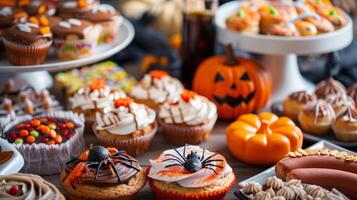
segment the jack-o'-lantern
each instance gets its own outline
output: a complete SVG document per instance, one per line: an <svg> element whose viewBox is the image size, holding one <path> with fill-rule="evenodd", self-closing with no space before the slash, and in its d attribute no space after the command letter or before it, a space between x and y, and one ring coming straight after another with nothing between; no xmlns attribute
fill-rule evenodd
<svg viewBox="0 0 357 200"><path fill-rule="evenodd" d="M198 68L193 81L193 89L198 93L208 98L216 104L219 116L224 119L232 119L237 117L242 114L260 110L264 107L270 98L272 89L271 76L268 70L258 62L254 60L240 57L235 57L231 46L230 45L225 48L227 56L213 56L203 61Z"/></svg>

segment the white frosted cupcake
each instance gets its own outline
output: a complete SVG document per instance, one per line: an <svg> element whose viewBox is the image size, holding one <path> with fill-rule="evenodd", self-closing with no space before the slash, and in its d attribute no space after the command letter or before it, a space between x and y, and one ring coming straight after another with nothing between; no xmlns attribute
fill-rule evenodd
<svg viewBox="0 0 357 200"><path fill-rule="evenodd" d="M168 75L165 71L158 70L154 70L145 75L143 79L134 86L131 91L130 96L136 101L134 102L142 103L154 109L158 109L160 105L168 101L175 101L179 98L179 94L184 90L184 88L178 79L176 79Z"/></svg>
<svg viewBox="0 0 357 200"><path fill-rule="evenodd" d="M122 98L115 100L114 105L115 108L109 112L102 114L97 112L96 119L96 126L94 132L101 143L106 146L112 146L126 151L132 155L137 155L148 149L157 129L156 114L154 110L149 108L145 105L136 103L130 98Z"/></svg>
<svg viewBox="0 0 357 200"><path fill-rule="evenodd" d="M206 140L211 132L215 123L217 119L217 109L214 103L213 103L206 98L202 96L198 95L192 91L183 91L176 102L168 102L161 106L159 112L158 120L163 129L164 133L168 138L172 142L176 144L198 144Z"/></svg>

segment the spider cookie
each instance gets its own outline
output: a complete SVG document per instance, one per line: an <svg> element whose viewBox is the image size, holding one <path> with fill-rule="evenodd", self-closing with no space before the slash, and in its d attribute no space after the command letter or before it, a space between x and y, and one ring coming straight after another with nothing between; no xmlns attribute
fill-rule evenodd
<svg viewBox="0 0 357 200"><path fill-rule="evenodd" d="M141 168L137 160L127 154L126 153L115 148L106 148L102 146L97 146L89 145L91 146L77 158L75 158L66 163L66 167L61 174L61 184L66 191L75 198L96 199L129 199L135 195L146 183L146 175L144 169Z"/></svg>
<svg viewBox="0 0 357 200"><path fill-rule="evenodd" d="M211 152L198 146L188 145L175 149L165 150L156 160L150 160L151 167L148 170L148 180L151 188L155 194L158 200L174 199L179 200L190 200L211 199L209 200L223 199L226 194L233 185L236 179L231 167L228 164L223 156L217 153Z"/></svg>

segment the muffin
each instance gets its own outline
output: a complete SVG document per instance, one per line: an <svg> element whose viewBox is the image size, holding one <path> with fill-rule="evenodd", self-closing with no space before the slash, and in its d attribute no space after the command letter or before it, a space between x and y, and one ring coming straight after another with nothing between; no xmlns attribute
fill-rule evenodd
<svg viewBox="0 0 357 200"><path fill-rule="evenodd" d="M326 98L326 102L330 104L334 110L335 112L336 117L337 117L341 114L350 106L354 106L355 104L353 100L349 96L345 95L337 94L333 94L335 95L330 95Z"/></svg>
<svg viewBox="0 0 357 200"><path fill-rule="evenodd" d="M29 65L40 64L44 63L50 47L52 43L52 34L48 26L42 26L41 24L37 24L29 22L25 22L14 25L4 31L3 40L4 46L6 53L9 62L15 65Z"/></svg>
<svg viewBox="0 0 357 200"><path fill-rule="evenodd" d="M100 25L102 29L99 38L98 43L109 43L111 42L118 36L119 28L123 19L120 15L118 11L112 6L108 4L100 4L93 6L90 10L81 15L81 19L89 21L97 25Z"/></svg>
<svg viewBox="0 0 357 200"><path fill-rule="evenodd" d="M83 116L78 115L71 112L57 111L52 111L44 114L33 116L28 115L19 117L15 119L7 118L2 118L0 122L1 128L1 137L5 139L15 147L22 155L25 161L25 164L21 171L25 173L31 173L43 175L49 175L59 173L64 168L65 162L74 156L78 156L84 149L84 140L83 136L84 120Z"/></svg>
<svg viewBox="0 0 357 200"><path fill-rule="evenodd" d="M154 160L150 160L150 166L147 170L148 174L148 181L151 188L158 200L171 199L182 200L199 200L207 199L214 200L223 199L226 194L233 185L236 179L232 169L228 164L223 156L217 153L214 153L196 146L187 145L176 149L165 150L159 157Z"/></svg>
<svg viewBox="0 0 357 200"><path fill-rule="evenodd" d="M183 91L184 88L178 79L172 77L168 75L165 71L158 70L154 70L145 75L142 80L135 85L131 90L130 95L135 101L135 102L142 103L154 109L158 109L160 105L168 101L175 101L179 98L179 94Z"/></svg>
<svg viewBox="0 0 357 200"><path fill-rule="evenodd" d="M57 2L57 15L62 18L78 18L84 13L90 10L92 6L96 5L100 1L96 0L62 0Z"/></svg>
<svg viewBox="0 0 357 200"><path fill-rule="evenodd" d="M330 78L323 81L322 81L316 85L315 92L318 98L323 99L327 98L330 95L337 94L344 95L346 94L346 90L344 86L339 82L331 77Z"/></svg>
<svg viewBox="0 0 357 200"><path fill-rule="evenodd" d="M321 135L327 133L331 128L332 124L335 119L335 113L331 105L322 100L319 100L314 103L308 104L299 115L298 118L300 124L302 129L308 133L319 135Z"/></svg>
<svg viewBox="0 0 357 200"><path fill-rule="evenodd" d="M348 88L348 93L347 91L348 96L350 96L354 101L356 105L357 103L357 83L354 84Z"/></svg>
<svg viewBox="0 0 357 200"><path fill-rule="evenodd" d="M339 116L333 124L332 127L334 131L335 135L338 140L346 141L348 142L357 141L357 111L356 107L352 106L348 106L344 112Z"/></svg>
<svg viewBox="0 0 357 200"><path fill-rule="evenodd" d="M72 111L76 113L80 113L84 114L86 121L86 130L91 130L93 122L96 120L96 114L97 112L101 113L105 113L110 111L113 106L113 100L123 97L126 97L126 95L121 89L113 88L108 86L105 81L101 80L94 80L86 86L78 90L73 96L69 98L69 107Z"/></svg>
<svg viewBox="0 0 357 200"><path fill-rule="evenodd" d="M202 96L198 95L192 91L184 91L176 102L168 102L161 106L159 112L158 120L163 132L170 141L175 144L198 144L202 142L207 140L212 130L217 119L217 109L214 103L210 101L206 98Z"/></svg>
<svg viewBox="0 0 357 200"><path fill-rule="evenodd" d="M298 116L301 111L302 111L306 104L313 102L314 102L318 99L317 98L313 93L313 95L309 94L305 91L300 91L290 94L283 102L283 111L284 115L289 117L290 118L295 121L298 121Z"/></svg>
<svg viewBox="0 0 357 200"><path fill-rule="evenodd" d="M71 195L72 199L84 198L85 199L132 199L137 192L146 184L146 177L145 170L141 168L137 160L125 153L126 152L112 147L106 148L102 146L97 146L89 145L91 146L78 157L71 160L67 163L65 168L60 175L61 183L64 189Z"/></svg>
<svg viewBox="0 0 357 200"><path fill-rule="evenodd" d="M136 103L130 98L120 98L115 100L114 105L116 107L109 112L103 114L101 113L97 113L96 120L96 124L94 132L98 139L103 145L116 147L127 151L131 155L137 155L147 150L157 130L156 114L154 110L149 108L145 105Z"/></svg>
<svg viewBox="0 0 357 200"><path fill-rule="evenodd" d="M17 174L8 175L4 176L0 176L0 199L36 199L43 200L41 199L60 200L65 200L65 198L57 188L51 183L45 180L41 177L37 175L17 173Z"/></svg>
<svg viewBox="0 0 357 200"><path fill-rule="evenodd" d="M68 18L70 19L60 21L59 23L51 28L53 32L54 36L54 45L56 53L58 59L65 60L71 60L89 56L93 55L95 51L97 44L98 39L101 29L101 27L94 25L90 22L85 20L81 20L73 18Z"/></svg>
<svg viewBox="0 0 357 200"><path fill-rule="evenodd" d="M43 0L30 0L32 1L26 0L20 0L18 4L22 8L31 16L44 15L48 16L52 16L55 15L56 11L56 6L54 2L53 1Z"/></svg>

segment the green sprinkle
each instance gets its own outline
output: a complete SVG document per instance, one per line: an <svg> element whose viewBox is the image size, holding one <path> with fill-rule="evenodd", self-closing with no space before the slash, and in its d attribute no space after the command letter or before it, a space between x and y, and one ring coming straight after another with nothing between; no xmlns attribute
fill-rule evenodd
<svg viewBox="0 0 357 200"><path fill-rule="evenodd" d="M13 142L16 144L23 144L23 139L22 138L18 138Z"/></svg>
<svg viewBox="0 0 357 200"><path fill-rule="evenodd" d="M239 18L243 18L247 15L245 15L245 11L241 9L239 9L237 13L237 16L241 17Z"/></svg>
<svg viewBox="0 0 357 200"><path fill-rule="evenodd" d="M335 9L331 9L333 10L330 10L329 15L332 16L337 16L337 13Z"/></svg>
<svg viewBox="0 0 357 200"><path fill-rule="evenodd" d="M50 126L49 124L49 128L55 130L57 128L55 124L51 124Z"/></svg>
<svg viewBox="0 0 357 200"><path fill-rule="evenodd" d="M34 136L36 139L39 135L38 131L34 130L30 132L30 135Z"/></svg>
<svg viewBox="0 0 357 200"><path fill-rule="evenodd" d="M279 14L278 10L277 10L272 6L270 6L269 9L270 14L274 15L278 15Z"/></svg>

